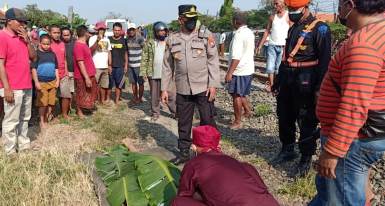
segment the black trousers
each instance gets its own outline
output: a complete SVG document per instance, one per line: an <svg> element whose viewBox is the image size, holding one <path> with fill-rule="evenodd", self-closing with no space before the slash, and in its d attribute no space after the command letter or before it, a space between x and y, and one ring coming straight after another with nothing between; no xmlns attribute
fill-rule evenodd
<svg viewBox="0 0 385 206"><path fill-rule="evenodd" d="M200 125L211 125L217 127L214 118L214 106L213 102L209 102L205 92L195 95L183 95L177 94L176 100L178 121L178 132L179 136L178 143L178 147L181 152L188 151L192 143L191 135L192 125L195 107L196 106L198 107L200 119Z"/></svg>
<svg viewBox="0 0 385 206"><path fill-rule="evenodd" d="M294 148L296 137L296 123L297 121L300 131L299 144L299 148L302 155L311 155L315 154L316 146L316 140L313 136L318 124L315 112L316 105L315 98L315 92L313 88L314 81L313 74L308 72L300 72L286 71L281 69L278 78L279 84L279 93L277 97L277 111L279 127L279 135L283 148Z"/></svg>

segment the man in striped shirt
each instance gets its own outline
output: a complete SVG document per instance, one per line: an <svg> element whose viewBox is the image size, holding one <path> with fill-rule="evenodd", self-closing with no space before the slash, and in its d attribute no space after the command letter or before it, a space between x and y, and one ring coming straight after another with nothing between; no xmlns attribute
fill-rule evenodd
<svg viewBox="0 0 385 206"><path fill-rule="evenodd" d="M128 28L127 37L128 59L129 71L129 79L132 86L132 89L134 98L132 102L132 103L137 104L142 102L143 95L144 91L144 81L143 76L140 76L140 70L142 55L142 50L145 42L143 37L139 34L136 31L136 25L133 23L131 23ZM138 84L139 86L139 92L138 89Z"/></svg>
<svg viewBox="0 0 385 206"><path fill-rule="evenodd" d="M311 206L326 205L365 205L366 199L364 190L367 184L368 170L374 163L383 157L385 149L385 20L383 12L385 12L385 0L340 0L339 5L340 21L352 29L353 33L349 39L339 50L329 65L329 69L323 81L320 91L317 108L317 115L321 123L322 129L321 134L322 151L318 162L315 166L318 173L316 180L318 194L310 204Z"/></svg>

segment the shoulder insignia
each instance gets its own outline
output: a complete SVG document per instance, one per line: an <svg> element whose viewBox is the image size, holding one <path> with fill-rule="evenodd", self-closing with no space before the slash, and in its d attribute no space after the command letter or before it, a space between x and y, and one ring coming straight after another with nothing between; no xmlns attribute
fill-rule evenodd
<svg viewBox="0 0 385 206"><path fill-rule="evenodd" d="M211 48L215 47L216 43L214 38L213 35L210 35L208 38L208 43Z"/></svg>

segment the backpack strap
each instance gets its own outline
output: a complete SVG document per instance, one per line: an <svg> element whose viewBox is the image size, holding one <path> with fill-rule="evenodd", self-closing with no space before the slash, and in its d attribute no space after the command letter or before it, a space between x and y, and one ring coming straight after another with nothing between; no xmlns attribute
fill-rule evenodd
<svg viewBox="0 0 385 206"><path fill-rule="evenodd" d="M300 48L308 33L311 33L317 24L317 23L322 22L324 21L317 19L311 23L307 25L305 25L305 28L301 33L296 45L292 51L289 55L287 62L291 63L294 62L294 57L298 52Z"/></svg>

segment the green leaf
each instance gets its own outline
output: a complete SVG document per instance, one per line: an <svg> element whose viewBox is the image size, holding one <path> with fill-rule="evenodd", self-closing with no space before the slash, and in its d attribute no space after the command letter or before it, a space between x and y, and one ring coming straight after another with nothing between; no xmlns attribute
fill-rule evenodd
<svg viewBox="0 0 385 206"><path fill-rule="evenodd" d="M129 152L127 148L121 145L115 147L107 154L95 160L95 164L99 175L100 175L107 187L107 199L111 206L120 206L125 203L128 206L145 206L149 205L153 206L164 205L169 205L172 199L176 196L180 173L179 169L167 161L158 158L153 156Z"/></svg>

